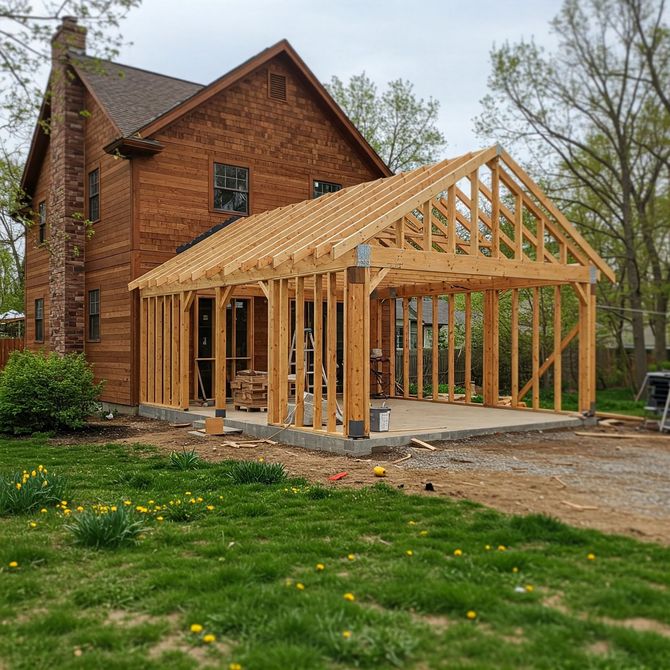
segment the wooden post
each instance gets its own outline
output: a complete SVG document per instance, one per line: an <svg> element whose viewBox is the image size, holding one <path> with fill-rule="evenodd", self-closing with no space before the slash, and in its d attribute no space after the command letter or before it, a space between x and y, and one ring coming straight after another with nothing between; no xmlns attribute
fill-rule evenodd
<svg viewBox="0 0 670 670"><path fill-rule="evenodd" d="M554 411L561 411L562 405L562 362L561 343L562 337L561 306L561 287L557 285L554 289L554 303L553 307L554 311L553 315L554 317L554 361L553 365L554 406Z"/></svg>
<svg viewBox="0 0 670 670"><path fill-rule="evenodd" d="M432 298L432 396L433 400L439 400L439 301L439 296L435 295Z"/></svg>
<svg viewBox="0 0 670 670"><path fill-rule="evenodd" d="M466 292L465 299L465 371L464 375L465 395L465 403L470 402L472 397L471 380L472 343L471 304L471 294Z"/></svg>
<svg viewBox="0 0 670 670"><path fill-rule="evenodd" d="M279 424L281 420L279 417L279 387L280 383L279 376L278 347L279 297L279 280L269 280L268 285L268 402L268 423L275 425Z"/></svg>
<svg viewBox="0 0 670 670"><path fill-rule="evenodd" d="M180 322L179 296L176 294L172 294L171 299L172 321L171 348L172 346L171 356L172 362L171 381L172 379L170 404L175 407L179 407L180 397L180 384L179 359Z"/></svg>
<svg viewBox="0 0 670 670"><path fill-rule="evenodd" d="M474 256L478 256L479 242L479 183L478 172L476 169L469 177L471 188L471 194L470 213L471 217L470 246L470 254Z"/></svg>
<svg viewBox="0 0 670 670"><path fill-rule="evenodd" d="M532 405L533 409L539 409L540 392L539 365L540 351L539 353L540 343L540 311L539 288L534 286L533 291L532 340Z"/></svg>
<svg viewBox="0 0 670 670"><path fill-rule="evenodd" d="M190 364L190 325L191 317L190 310L194 295L192 292L182 292L180 298L180 348L179 365L180 369L179 373L180 379L180 408L188 411L190 398L189 388Z"/></svg>
<svg viewBox="0 0 670 670"><path fill-rule="evenodd" d="M596 300L596 284L594 279L590 285L590 300L589 304L590 312L589 338L590 342L590 411L595 413L596 403L597 380L596 373L596 332L597 328L596 317L597 304Z"/></svg>
<svg viewBox="0 0 670 670"><path fill-rule="evenodd" d="M484 335L484 378L483 382L484 404L488 406L497 406L499 394L498 383L498 348L499 343L498 331L499 327L498 322L499 312L498 307L499 299L498 290L486 290L484 296L484 321L483 325Z"/></svg>
<svg viewBox="0 0 670 670"><path fill-rule="evenodd" d="M536 247L536 262L544 262L544 238L545 232L544 219L538 218L536 226L536 238L537 242Z"/></svg>
<svg viewBox="0 0 670 670"><path fill-rule="evenodd" d="M423 204L423 247L424 251L432 251L432 215L433 203L432 205L432 199Z"/></svg>
<svg viewBox="0 0 670 670"><path fill-rule="evenodd" d="M148 341L147 335L148 305L149 298L140 297L140 386L140 403L147 403L147 363Z"/></svg>
<svg viewBox="0 0 670 670"><path fill-rule="evenodd" d="M447 237L447 247L446 251L449 253L455 253L456 229L456 214L455 191L455 185L448 186L447 195L447 216L448 220Z"/></svg>
<svg viewBox="0 0 670 670"><path fill-rule="evenodd" d="M326 343L327 359L326 363L327 385L327 431L335 434L337 427L337 308L337 272L331 272L328 276L327 311L327 339Z"/></svg>
<svg viewBox="0 0 670 670"><path fill-rule="evenodd" d="M286 421L288 414L288 395L289 387L288 383L289 365L289 331L290 327L289 320L290 315L289 310L288 279L279 279L279 301L278 314L279 318L278 331L278 352L279 394L279 420L282 424Z"/></svg>
<svg viewBox="0 0 670 670"><path fill-rule="evenodd" d="M171 334L172 328L171 320L172 314L170 296L165 295L163 299L163 393L162 391L164 405L170 405L171 376L172 368L171 354L172 346L171 348L172 340Z"/></svg>
<svg viewBox="0 0 670 670"><path fill-rule="evenodd" d="M217 286L215 295L214 342L214 359L215 403L215 416L222 417L226 416L227 358L227 308L231 287L222 288Z"/></svg>
<svg viewBox="0 0 670 670"><path fill-rule="evenodd" d="M581 290L577 290L579 301L579 397L578 402L580 412L593 412L595 400L595 367L594 363L595 353L595 296L591 291L592 285L585 283L580 285Z"/></svg>
<svg viewBox="0 0 670 670"><path fill-rule="evenodd" d="M423 296L416 297L417 331L417 399L423 399L423 380L424 376L423 372Z"/></svg>
<svg viewBox="0 0 670 670"><path fill-rule="evenodd" d="M491 172L491 225L492 237L491 256L497 259L500 255L500 226L499 222L500 206L500 190L499 167L499 159L497 158L490 164Z"/></svg>
<svg viewBox="0 0 670 670"><path fill-rule="evenodd" d="M511 394L512 398L511 403L512 407L518 407L519 381L519 362L518 358L519 348L519 293L518 289L512 289L511 300Z"/></svg>
<svg viewBox="0 0 670 670"><path fill-rule="evenodd" d="M305 331L304 308L304 277L300 276L296 278L295 301L295 328L294 332L295 344L295 409L294 424L297 426L303 426L304 422L304 403L305 381L306 370L305 369Z"/></svg>
<svg viewBox="0 0 670 670"><path fill-rule="evenodd" d="M520 193L517 193L515 199L514 224L514 256L515 260L523 260L523 212L522 197Z"/></svg>
<svg viewBox="0 0 670 670"><path fill-rule="evenodd" d="M395 397L396 393L396 307L396 298L393 297L388 300L389 312L389 390L388 394L390 398Z"/></svg>
<svg viewBox="0 0 670 670"><path fill-rule="evenodd" d="M349 267L346 272L346 298L345 349L346 381L344 402L347 406L345 432L347 436L355 438L368 437L370 432L369 391L370 384L369 367L369 329L370 325L369 296L370 268L364 267Z"/></svg>
<svg viewBox="0 0 670 670"><path fill-rule="evenodd" d="M409 299L405 297L402 299L403 319L403 398L409 398L409 390L410 382L409 378L410 366L410 341L409 332L410 328L409 311Z"/></svg>
<svg viewBox="0 0 670 670"><path fill-rule="evenodd" d="M314 364L313 379L313 428L319 430L322 428L322 408L323 380L321 374L323 366L323 274L316 274L314 278L314 355L313 360Z"/></svg>
<svg viewBox="0 0 670 670"><path fill-rule="evenodd" d="M455 296L453 293L448 295L448 382L448 400L453 403L454 400L455 372Z"/></svg>
<svg viewBox="0 0 670 670"><path fill-rule="evenodd" d="M156 402L162 405L164 401L163 396L163 364L164 366L163 357L164 350L163 347L164 331L163 324L163 307L164 299L162 295L156 298L155 336L156 340L155 347L155 355L156 359L155 370L155 380L154 384Z"/></svg>
<svg viewBox="0 0 670 670"><path fill-rule="evenodd" d="M151 297L147 299L148 305L148 333L147 337L148 345L147 353L148 357L147 374L148 385L147 394L147 401L150 403L156 403L155 386L156 345L155 329L156 323L156 297Z"/></svg>

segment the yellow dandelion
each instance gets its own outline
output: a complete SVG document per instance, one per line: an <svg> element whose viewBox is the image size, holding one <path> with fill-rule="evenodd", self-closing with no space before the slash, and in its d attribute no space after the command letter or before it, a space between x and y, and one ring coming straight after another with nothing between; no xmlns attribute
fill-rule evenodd
<svg viewBox="0 0 670 670"><path fill-rule="evenodd" d="M123 504L125 505L123 506L130 506L132 505L132 501L128 500L124 500Z"/></svg>
<svg viewBox="0 0 670 670"><path fill-rule="evenodd" d="M62 500L61 503L62 506L66 506L68 505L68 501L66 500Z"/></svg>
<svg viewBox="0 0 670 670"><path fill-rule="evenodd" d="M46 508L42 508L41 510L40 508L40 513L44 514L48 513L48 510Z"/></svg>
<svg viewBox="0 0 670 670"><path fill-rule="evenodd" d="M216 636L213 634L209 633L209 634L204 635L202 639L205 644L210 644L216 641Z"/></svg>
<svg viewBox="0 0 670 670"><path fill-rule="evenodd" d="M343 597L344 599L350 602L352 602L356 599L354 594L349 592L348 592L343 595Z"/></svg>
<svg viewBox="0 0 670 670"><path fill-rule="evenodd" d="M413 520L409 520L411 521L408 521L408 525L412 526L416 525L417 522Z"/></svg>
<svg viewBox="0 0 670 670"><path fill-rule="evenodd" d="M410 557L413 556L414 553L413 550L409 549L405 551L406 555Z"/></svg>
<svg viewBox="0 0 670 670"><path fill-rule="evenodd" d="M207 505L206 508L208 511L212 511L216 508L214 506L210 504L211 505Z"/></svg>
<svg viewBox="0 0 670 670"><path fill-rule="evenodd" d="M350 630L346 630L342 632L342 637L345 639L350 639L352 635L352 633Z"/></svg>
<svg viewBox="0 0 670 670"><path fill-rule="evenodd" d="M524 587L526 592L531 593L534 591L534 586L529 584L528 584Z"/></svg>
<svg viewBox="0 0 670 670"><path fill-rule="evenodd" d="M203 630L203 626L200 624L195 623L190 626L190 631L195 634L200 634Z"/></svg>
<svg viewBox="0 0 670 670"><path fill-rule="evenodd" d="M69 516L72 512L72 510L67 508L63 510L63 514L66 516Z"/></svg>
<svg viewBox="0 0 670 670"><path fill-rule="evenodd" d="M472 610L469 610L466 614L466 618L470 620L474 620L477 618L477 614L476 611Z"/></svg>
<svg viewBox="0 0 670 670"><path fill-rule="evenodd" d="M352 553L351 553L347 555L347 559L350 561L352 561L356 560L356 555Z"/></svg>
<svg viewBox="0 0 670 670"><path fill-rule="evenodd" d="M458 557L462 556L463 553L461 549L457 548L453 553L454 556Z"/></svg>
<svg viewBox="0 0 670 670"><path fill-rule="evenodd" d="M299 582L297 582L295 586L296 586L296 589L301 591L305 590L305 586L303 583Z"/></svg>
<svg viewBox="0 0 670 670"><path fill-rule="evenodd" d="M31 473L31 477L36 477L37 475L37 473L34 469Z"/></svg>
<svg viewBox="0 0 670 670"><path fill-rule="evenodd" d="M259 457L258 460L259 462L263 462L265 461L264 457Z"/></svg>
<svg viewBox="0 0 670 670"><path fill-rule="evenodd" d="M14 568L18 568L18 562L16 561L11 561L8 563L8 567L14 569Z"/></svg>
<svg viewBox="0 0 670 670"><path fill-rule="evenodd" d="M491 545L486 544L484 548L485 548L485 551L490 551L491 549Z"/></svg>
<svg viewBox="0 0 670 670"><path fill-rule="evenodd" d="M164 517L163 516L160 516L156 517L156 519L158 522L162 522L164 521Z"/></svg>
<svg viewBox="0 0 670 670"><path fill-rule="evenodd" d="M321 571L325 570L325 565L322 563L317 563L315 567L316 571Z"/></svg>
<svg viewBox="0 0 670 670"><path fill-rule="evenodd" d="M21 483L17 482L15 485L17 490L20 490L22 487Z"/></svg>
<svg viewBox="0 0 670 670"><path fill-rule="evenodd" d="M513 567L512 570L513 573L518 573L519 570L518 567Z"/></svg>
<svg viewBox="0 0 670 670"><path fill-rule="evenodd" d="M34 529L35 528L37 527L37 523L33 521L30 521L29 523L29 527Z"/></svg>
<svg viewBox="0 0 670 670"><path fill-rule="evenodd" d="M505 545L500 545L497 547L498 551L506 551L506 549L507 549Z"/></svg>
<svg viewBox="0 0 670 670"><path fill-rule="evenodd" d="M203 502L204 499L202 497L198 496L196 500L198 501L196 502Z"/></svg>
<svg viewBox="0 0 670 670"><path fill-rule="evenodd" d="M594 553L591 553L587 554L587 560L592 561L593 561L597 558L596 557Z"/></svg>
<svg viewBox="0 0 670 670"><path fill-rule="evenodd" d="M421 530L419 534L421 536L426 536L428 535L428 531L426 530Z"/></svg>
<svg viewBox="0 0 670 670"><path fill-rule="evenodd" d="M84 511L84 507L80 505L76 509L77 512L82 512Z"/></svg>
<svg viewBox="0 0 670 670"><path fill-rule="evenodd" d="M148 504L151 505L155 504L155 500L150 500L149 499Z"/></svg>
<svg viewBox="0 0 670 670"><path fill-rule="evenodd" d="M39 472L42 472L44 469L43 465L39 464L41 465L38 465L38 468L37 468Z"/></svg>
<svg viewBox="0 0 670 670"><path fill-rule="evenodd" d="M241 664L233 662L228 665L229 670L242 670L242 668Z"/></svg>
<svg viewBox="0 0 670 670"><path fill-rule="evenodd" d="M183 495L187 496L191 496L192 494L192 492L188 491Z"/></svg>

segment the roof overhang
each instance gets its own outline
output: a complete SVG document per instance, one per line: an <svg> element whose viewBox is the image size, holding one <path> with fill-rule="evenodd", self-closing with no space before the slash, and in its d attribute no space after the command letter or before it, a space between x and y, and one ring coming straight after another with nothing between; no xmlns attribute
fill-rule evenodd
<svg viewBox="0 0 670 670"><path fill-rule="evenodd" d="M114 140L103 148L106 153L124 158L131 158L135 156L143 156L154 155L163 151L164 145L155 140L135 137L122 137Z"/></svg>

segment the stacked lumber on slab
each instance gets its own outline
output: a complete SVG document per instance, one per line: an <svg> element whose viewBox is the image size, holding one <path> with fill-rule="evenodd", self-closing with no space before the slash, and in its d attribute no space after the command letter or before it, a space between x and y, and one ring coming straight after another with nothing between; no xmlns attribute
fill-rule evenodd
<svg viewBox="0 0 670 670"><path fill-rule="evenodd" d="M234 381L230 384L233 396L233 405L235 409L245 409L249 411L255 411L263 409L267 409L268 399L268 377L267 372L256 371L252 370L243 370L238 372Z"/></svg>

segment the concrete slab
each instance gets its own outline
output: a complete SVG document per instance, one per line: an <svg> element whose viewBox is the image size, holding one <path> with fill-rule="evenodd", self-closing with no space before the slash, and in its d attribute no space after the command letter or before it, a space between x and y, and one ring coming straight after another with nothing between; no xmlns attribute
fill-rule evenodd
<svg viewBox="0 0 670 670"><path fill-rule="evenodd" d="M370 455L375 449L409 444L411 437L418 437L425 441L457 440L477 435L514 432L550 430L560 428L577 428L584 425L584 420L576 415L503 408L488 408L476 405L452 404L393 399L384 402L391 410L390 431L372 434L369 438L356 440L347 438L342 434L342 427L338 427L339 436L294 428L281 428L267 425L267 413L227 409L225 421L226 426L256 437L274 439L291 445L356 456ZM176 422L197 421L214 415L214 408L193 406L189 412L148 405L140 405L140 415ZM381 406L382 401L373 401L373 406Z"/></svg>

